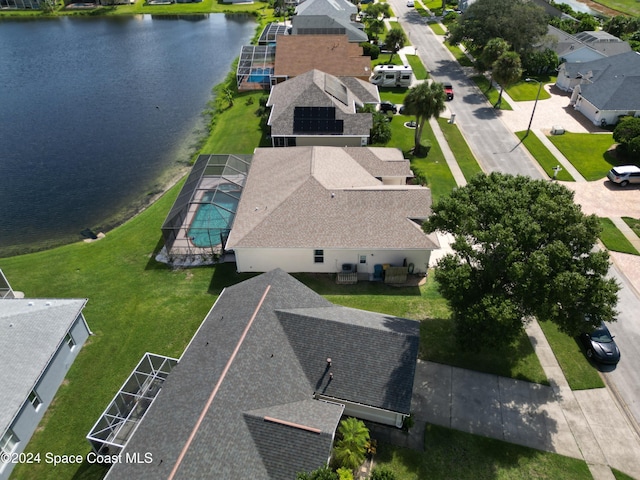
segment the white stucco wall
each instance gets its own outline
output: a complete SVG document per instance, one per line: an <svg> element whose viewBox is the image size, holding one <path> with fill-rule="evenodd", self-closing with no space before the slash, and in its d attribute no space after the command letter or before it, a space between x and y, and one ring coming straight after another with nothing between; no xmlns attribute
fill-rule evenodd
<svg viewBox="0 0 640 480"><path fill-rule="evenodd" d="M342 263L358 264L358 273L373 273L375 264L390 264L396 266L402 266L406 258L407 265L414 264L414 273L425 273L429 262L430 250L386 250L324 249L324 263L314 263L314 249L301 248L297 249L257 248L236 248L235 253L238 272L265 272L276 268L280 268L289 273L305 272L310 273L334 273L342 270ZM366 256L366 261L362 264L360 256Z"/></svg>

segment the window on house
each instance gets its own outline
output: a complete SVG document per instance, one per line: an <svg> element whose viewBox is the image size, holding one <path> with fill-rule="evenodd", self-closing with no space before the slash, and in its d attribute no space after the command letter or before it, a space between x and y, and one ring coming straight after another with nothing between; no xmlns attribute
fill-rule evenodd
<svg viewBox="0 0 640 480"><path fill-rule="evenodd" d="M365 255L360 255L359 258L359 263L362 264L366 264L367 262L367 256Z"/></svg>
<svg viewBox="0 0 640 480"><path fill-rule="evenodd" d="M12 453L15 449L19 441L18 437L15 435L11 429L8 429L0 441L0 451L4 453L8 454Z"/></svg>
<svg viewBox="0 0 640 480"><path fill-rule="evenodd" d="M37 411L42 403L42 402L39 397L35 391L31 391L28 398L29 402L32 404L36 411Z"/></svg>
<svg viewBox="0 0 640 480"><path fill-rule="evenodd" d="M314 250L314 263L324 263L324 250Z"/></svg>
<svg viewBox="0 0 640 480"><path fill-rule="evenodd" d="M65 342L69 347L72 351L73 350L76 344L73 338L70 333L66 333L68 334L65 337Z"/></svg>

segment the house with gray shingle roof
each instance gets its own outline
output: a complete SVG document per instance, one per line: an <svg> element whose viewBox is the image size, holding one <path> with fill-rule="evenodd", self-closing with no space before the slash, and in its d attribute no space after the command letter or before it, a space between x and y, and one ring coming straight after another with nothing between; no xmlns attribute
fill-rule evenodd
<svg viewBox="0 0 640 480"><path fill-rule="evenodd" d="M296 15L291 18L292 27L291 32L292 35L347 35L349 42L359 43L368 41L368 37L363 28L364 24L354 22L347 18L333 17L329 15L306 15Z"/></svg>
<svg viewBox="0 0 640 480"><path fill-rule="evenodd" d="M421 223L431 214L431 191L427 188L406 183L413 176L409 163L398 149L359 147L292 147L288 148L260 148L256 149L226 248L235 252L238 272L265 272L277 267L289 272L333 273L342 271L343 264L356 264L359 278L370 279L378 265L409 266L416 273L425 273L432 249L440 248L435 238L422 232Z"/></svg>
<svg viewBox="0 0 640 480"><path fill-rule="evenodd" d="M557 86L572 90L570 104L596 125L615 125L619 120L620 116L640 116L640 52L629 52L588 62L564 63L559 68Z"/></svg>
<svg viewBox="0 0 640 480"><path fill-rule="evenodd" d="M557 55L561 63L587 62L624 53L631 51L630 45L626 42L604 31L587 31L572 35L561 30L549 24L547 35L543 40L542 47L551 48ZM559 88L568 89L563 87L563 79L559 79Z"/></svg>
<svg viewBox="0 0 640 480"><path fill-rule="evenodd" d="M91 333L82 313L87 299L22 299L7 295L0 298L0 390L0 452L8 454L23 452L30 439L85 341ZM15 464L0 462L0 479L4 480L8 478Z"/></svg>
<svg viewBox="0 0 640 480"><path fill-rule="evenodd" d="M371 113L359 113L358 109L366 103L379 103L379 97L376 85L354 78L339 78L318 70L311 70L305 73L278 84L272 88L267 104L271 109L267 124L270 128L273 147L281 147L315 145L363 146L368 144L373 122Z"/></svg>
<svg viewBox="0 0 640 480"><path fill-rule="evenodd" d="M266 480L293 480L297 472L313 470L329 462L336 429L342 416L349 415L398 426L409 413L419 340L419 322L335 305L284 272L277 269L224 289L164 383L160 392L124 448L121 458L150 455L152 463L121 462L113 465L106 479L196 479L201 478Z"/></svg>

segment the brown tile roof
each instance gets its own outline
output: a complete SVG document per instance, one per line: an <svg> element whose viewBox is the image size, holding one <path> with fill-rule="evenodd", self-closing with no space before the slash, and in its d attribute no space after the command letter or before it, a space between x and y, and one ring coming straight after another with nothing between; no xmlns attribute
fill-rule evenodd
<svg viewBox="0 0 640 480"><path fill-rule="evenodd" d="M433 249L438 247L412 219L425 219L431 212L431 193L428 188L404 185L398 186L383 185L369 169L377 161L365 157L379 153L381 149L328 147L292 147L288 148L260 148L255 151L251 167L228 242L226 247L319 248Z"/></svg>
<svg viewBox="0 0 640 480"><path fill-rule="evenodd" d="M276 57L274 75L293 77L313 69L318 69L336 76L350 76L368 80L371 73L371 57L362 55L363 51L359 44L349 42L347 35L297 35L285 36L277 36Z"/></svg>

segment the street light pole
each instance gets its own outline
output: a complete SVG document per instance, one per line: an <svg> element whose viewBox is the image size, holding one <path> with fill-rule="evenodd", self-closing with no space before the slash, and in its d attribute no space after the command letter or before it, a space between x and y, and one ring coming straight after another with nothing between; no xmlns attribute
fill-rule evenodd
<svg viewBox="0 0 640 480"><path fill-rule="evenodd" d="M523 140L529 135L532 123L536 108L539 97L543 83L535 79L530 78L526 78L525 81L528 82L535 82L539 85L537 93L532 112L528 126L527 130L523 138Z"/></svg>

